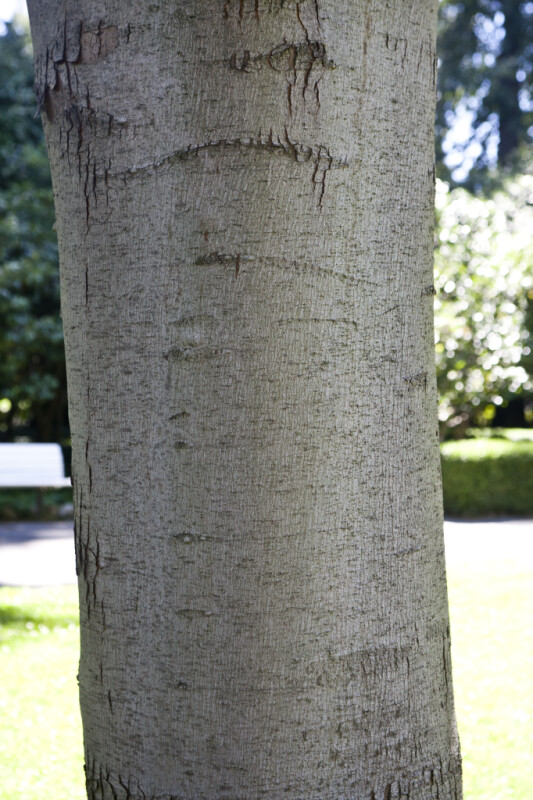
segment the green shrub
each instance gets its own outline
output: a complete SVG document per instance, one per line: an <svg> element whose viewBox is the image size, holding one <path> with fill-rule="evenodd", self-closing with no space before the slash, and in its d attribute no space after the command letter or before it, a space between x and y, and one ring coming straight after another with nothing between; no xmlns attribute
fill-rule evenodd
<svg viewBox="0 0 533 800"><path fill-rule="evenodd" d="M436 200L435 301L436 357L441 432L453 436L470 425L486 425L513 400L530 402L533 397L533 242L530 233L533 223L533 175L517 175L506 183L505 189L485 198L472 195L460 188L449 191L446 184L437 182Z"/></svg>
<svg viewBox="0 0 533 800"><path fill-rule="evenodd" d="M58 518L60 508L66 504L72 503L72 489L68 488L62 489L51 489L43 490L40 494L37 489L25 488L5 488L0 490L0 521L35 520L53 520Z"/></svg>
<svg viewBox="0 0 533 800"><path fill-rule="evenodd" d="M533 516L533 441L524 439L513 441L507 438L482 437L453 442L446 442L441 447L444 499L444 508L447 515L472 517L488 515L508 515Z"/></svg>

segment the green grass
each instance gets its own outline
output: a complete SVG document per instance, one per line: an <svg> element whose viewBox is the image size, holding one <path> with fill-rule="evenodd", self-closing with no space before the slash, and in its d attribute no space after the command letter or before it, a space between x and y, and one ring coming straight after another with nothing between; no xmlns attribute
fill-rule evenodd
<svg viewBox="0 0 533 800"><path fill-rule="evenodd" d="M504 561L496 566L484 563L467 569L455 568L449 575L456 702L464 758L465 800L532 800L533 778L530 762L533 749L533 633L531 593L533 582L533 571L520 570ZM75 587L45 589L0 589L0 800L80 800L84 799L82 743L76 680L78 653L77 595Z"/></svg>
<svg viewBox="0 0 533 800"><path fill-rule="evenodd" d="M449 574L449 586L454 678L456 705L463 757L465 800L531 800L533 796L533 772L531 768L531 755L533 751L533 606L532 602L533 572L503 561L499 563L453 570Z"/></svg>
<svg viewBox="0 0 533 800"><path fill-rule="evenodd" d="M81 800L85 797L84 786L81 725L78 707L76 674L79 655L79 629L77 615L77 591L74 586L43 589L1 588L0 596L0 800Z"/></svg>

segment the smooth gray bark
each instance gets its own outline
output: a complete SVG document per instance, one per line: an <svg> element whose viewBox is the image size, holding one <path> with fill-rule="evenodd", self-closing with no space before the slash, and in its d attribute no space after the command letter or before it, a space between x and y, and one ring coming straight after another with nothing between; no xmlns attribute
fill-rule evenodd
<svg viewBox="0 0 533 800"><path fill-rule="evenodd" d="M88 795L91 800L335 800L460 799L460 764L453 708L443 542L432 330L433 133L436 0L159 0L155 4L103 0L29 0L38 92L50 154L56 202L72 430L82 637L80 680Z"/></svg>

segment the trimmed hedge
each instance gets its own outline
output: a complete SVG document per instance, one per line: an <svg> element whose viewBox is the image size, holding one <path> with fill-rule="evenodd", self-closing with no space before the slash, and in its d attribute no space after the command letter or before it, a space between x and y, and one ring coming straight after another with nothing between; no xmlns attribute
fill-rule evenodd
<svg viewBox="0 0 533 800"><path fill-rule="evenodd" d="M469 517L499 515L533 516L533 442L516 431L509 433L515 441L503 437L507 433L502 431L499 438L482 437L441 444L441 449L445 514L452 516L465 516Z"/></svg>

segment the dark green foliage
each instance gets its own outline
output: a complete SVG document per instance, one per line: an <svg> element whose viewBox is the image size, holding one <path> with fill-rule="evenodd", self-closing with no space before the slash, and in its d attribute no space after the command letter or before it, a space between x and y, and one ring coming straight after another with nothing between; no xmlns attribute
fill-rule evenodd
<svg viewBox="0 0 533 800"><path fill-rule="evenodd" d="M67 504L72 504L72 488L42 490L26 488L20 489L0 489L0 521L33 520L54 520L58 518L60 508Z"/></svg>
<svg viewBox="0 0 533 800"><path fill-rule="evenodd" d="M533 516L533 443L530 430L526 430L522 435L527 438L520 439L518 431L499 431L501 438L487 436L455 442L447 442L441 446L444 500L445 514L453 516L477 517L497 515ZM513 441L508 438L512 433L519 441Z"/></svg>
<svg viewBox="0 0 533 800"><path fill-rule="evenodd" d="M524 336L525 352L523 353L521 363L531 378L533 378L533 287L526 293L526 306L524 316L524 326L525 332Z"/></svg>
<svg viewBox="0 0 533 800"><path fill-rule="evenodd" d="M439 11L439 39L438 48L440 64L438 86L437 129L437 158L440 177L449 181L450 174L443 162L442 142L453 122L457 109L470 110L474 114L472 139L479 143L478 153L469 176L468 184L471 189L487 183L487 167L490 161L491 139L499 138L497 149L497 165L508 170L517 168L533 138L533 3L516 0L464 0L460 2L441 0Z"/></svg>
<svg viewBox="0 0 533 800"><path fill-rule="evenodd" d="M8 25L6 33L0 40L0 437L4 440L12 439L16 433L25 434L38 441L59 441L67 435L66 414L66 384L62 327L59 315L59 281L56 237L53 231L54 213L49 167L40 120L35 118L36 107L33 92L33 67L27 37Z"/></svg>

